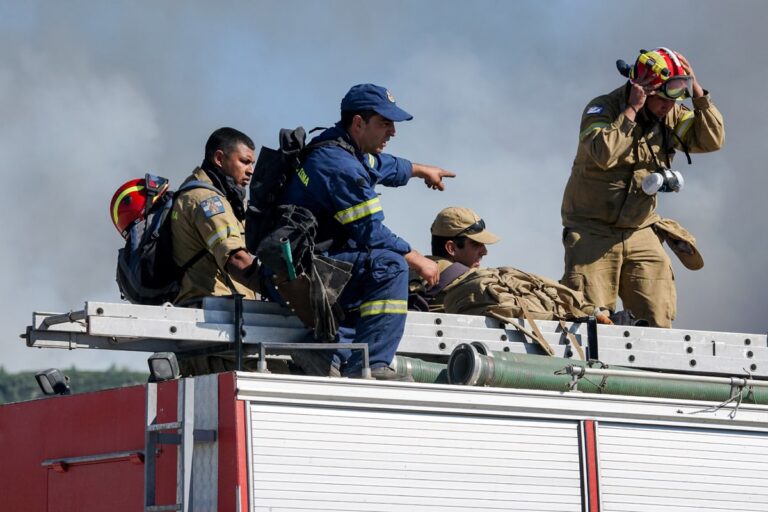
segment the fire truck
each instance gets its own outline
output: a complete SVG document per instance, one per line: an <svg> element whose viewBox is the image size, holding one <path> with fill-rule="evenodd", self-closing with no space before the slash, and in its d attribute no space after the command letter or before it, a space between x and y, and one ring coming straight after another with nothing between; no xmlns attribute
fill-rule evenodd
<svg viewBox="0 0 768 512"><path fill-rule="evenodd" d="M274 304L247 300L239 322L232 299L210 298L199 309L86 301L84 309L58 314L36 312L23 337L30 348L130 350L152 353L227 351L258 361L259 372L237 371L185 378L170 374L143 385L82 394L60 395L0 407L0 509L10 511L349 511L682 511L768 511L768 341L765 335L542 321L505 323L487 317L411 312L393 367L415 382L316 377L283 373L291 352L308 332L291 312ZM536 342L528 335L533 328L540 332Z"/></svg>

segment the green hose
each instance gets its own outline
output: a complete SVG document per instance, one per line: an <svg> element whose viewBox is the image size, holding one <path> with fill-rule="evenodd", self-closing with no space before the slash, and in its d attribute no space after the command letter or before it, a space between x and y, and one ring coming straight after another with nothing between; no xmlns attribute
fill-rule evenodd
<svg viewBox="0 0 768 512"><path fill-rule="evenodd" d="M288 238L284 237L280 239L283 258L285 262L288 274L289 281L295 280L297 276L292 256L291 247L290 243Z"/></svg>
<svg viewBox="0 0 768 512"><path fill-rule="evenodd" d="M555 374L570 365L585 367L584 361L544 356L501 352L494 352L491 356L482 354L474 345L460 344L453 350L448 365L448 379L450 383L467 385L562 391L568 391L572 377L565 374ZM683 380L662 380L643 378L644 371L627 368L612 367L610 368L637 371L638 377L613 376L605 377L593 375L579 378L577 389L582 392L632 396L638 396L724 402L733 396L730 384L707 383ZM758 387L744 390L742 402L754 404L768 404L768 389Z"/></svg>
<svg viewBox="0 0 768 512"><path fill-rule="evenodd" d="M410 376L413 378L415 382L428 383L448 383L447 374L447 364L428 362L420 359L401 356L395 356L392 366L400 377Z"/></svg>

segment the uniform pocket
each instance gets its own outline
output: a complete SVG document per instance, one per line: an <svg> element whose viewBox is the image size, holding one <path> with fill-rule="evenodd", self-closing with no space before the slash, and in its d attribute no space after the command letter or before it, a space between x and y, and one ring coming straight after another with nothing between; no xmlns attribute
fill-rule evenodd
<svg viewBox="0 0 768 512"><path fill-rule="evenodd" d="M386 250L375 251L371 254L370 267L372 277L377 281L388 279L408 270L403 256L394 252Z"/></svg>
<svg viewBox="0 0 768 512"><path fill-rule="evenodd" d="M566 274L560 282L565 286L572 289L577 291L584 292L586 280L584 274L573 272L571 272Z"/></svg>
<svg viewBox="0 0 768 512"><path fill-rule="evenodd" d="M581 238L580 234L571 228L565 227L562 233L562 242L565 248L568 249L572 248L578 243Z"/></svg>

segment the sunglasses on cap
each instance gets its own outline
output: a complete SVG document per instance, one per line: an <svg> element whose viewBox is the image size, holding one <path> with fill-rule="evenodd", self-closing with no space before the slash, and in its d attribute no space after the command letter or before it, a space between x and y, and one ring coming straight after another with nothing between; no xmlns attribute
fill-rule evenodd
<svg viewBox="0 0 768 512"><path fill-rule="evenodd" d="M666 81L655 91L657 95L667 99L674 100L683 99L692 96L690 89L692 80L690 76L677 76Z"/></svg>
<svg viewBox="0 0 768 512"><path fill-rule="evenodd" d="M481 232L485 230L486 226L484 221L485 220L481 219L473 224L465 228L455 235L455 237L459 237L463 236L476 234Z"/></svg>

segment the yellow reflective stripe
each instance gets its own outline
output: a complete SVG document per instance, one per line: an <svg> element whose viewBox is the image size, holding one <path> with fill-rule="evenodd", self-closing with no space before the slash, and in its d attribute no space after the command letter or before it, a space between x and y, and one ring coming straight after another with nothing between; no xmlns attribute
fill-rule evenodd
<svg viewBox="0 0 768 512"><path fill-rule="evenodd" d="M382 210L379 198L377 197L338 212L333 217L342 224L347 224L373 214Z"/></svg>
<svg viewBox="0 0 768 512"><path fill-rule="evenodd" d="M594 123L590 125L581 132L579 136L581 142L587 135L593 131L599 130L609 126L609 123L603 122L597 122L599 123Z"/></svg>
<svg viewBox="0 0 768 512"><path fill-rule="evenodd" d="M215 232L206 240L206 245L210 248L208 249L213 249L216 245L229 236L234 233L238 233L239 229L235 226L230 225L226 225Z"/></svg>
<svg viewBox="0 0 768 512"><path fill-rule="evenodd" d="M143 190L145 186L137 185L136 186L130 187L121 192L114 204L112 214L114 224L117 225L118 219L118 208L120 204L126 195Z"/></svg>
<svg viewBox="0 0 768 512"><path fill-rule="evenodd" d="M376 161L375 157L371 154L367 154L368 158L369 166L373 169L375 169Z"/></svg>
<svg viewBox="0 0 768 512"><path fill-rule="evenodd" d="M694 113L690 111L686 111L683 115L680 120L677 124L675 128L675 133L682 139L688 131L692 125L695 117Z"/></svg>
<svg viewBox="0 0 768 512"><path fill-rule="evenodd" d="M378 300L365 302L360 305L360 317L371 316L381 314L407 314L407 300Z"/></svg>

